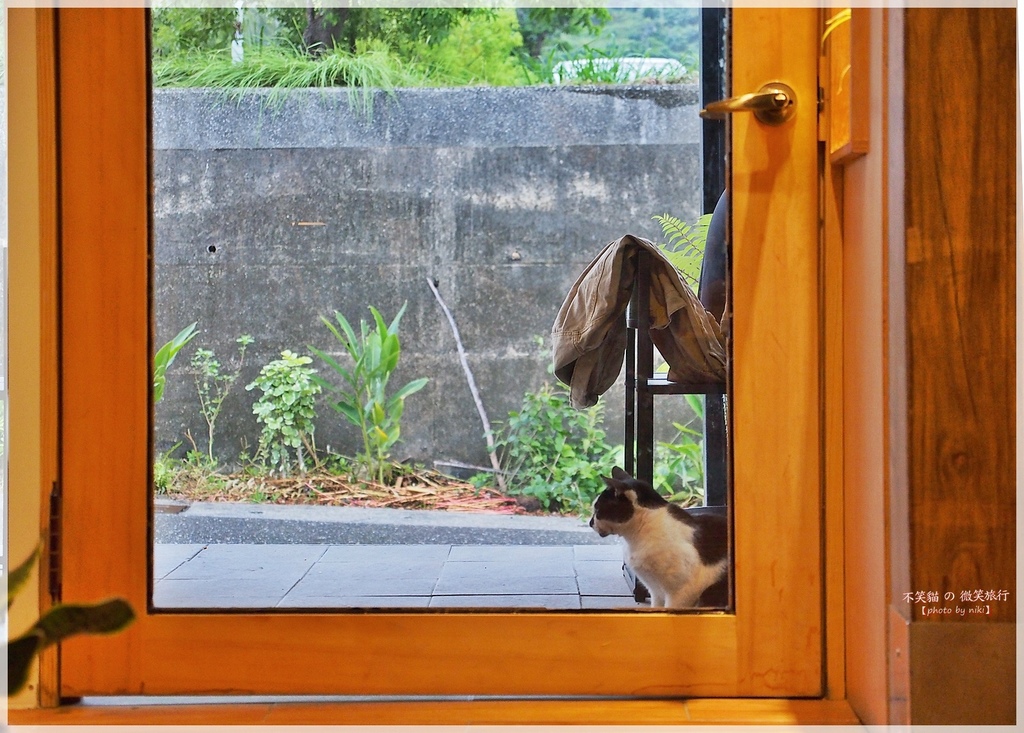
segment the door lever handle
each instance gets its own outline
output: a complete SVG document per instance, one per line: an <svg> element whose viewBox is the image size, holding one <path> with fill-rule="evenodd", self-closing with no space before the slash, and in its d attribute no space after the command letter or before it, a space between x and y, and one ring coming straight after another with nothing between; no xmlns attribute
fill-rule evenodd
<svg viewBox="0 0 1024 733"><path fill-rule="evenodd" d="M792 88L780 82L773 82L763 85L758 92L743 95L710 103L698 113L702 119L724 119L727 114L746 111L752 112L759 121L767 125L778 126L790 120L796 114L796 96Z"/></svg>

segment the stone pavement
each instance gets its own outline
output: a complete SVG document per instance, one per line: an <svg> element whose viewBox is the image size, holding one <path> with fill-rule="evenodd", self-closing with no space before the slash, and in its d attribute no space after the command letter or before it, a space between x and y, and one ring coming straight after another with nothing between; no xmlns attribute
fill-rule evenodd
<svg viewBox="0 0 1024 733"><path fill-rule="evenodd" d="M622 553L619 545L461 545L439 544L393 545L235 544L156 544L154 555L154 605L158 608L272 608L276 609L401 608L503 608L592 609L635 608L636 604L622 573Z"/></svg>
<svg viewBox="0 0 1024 733"><path fill-rule="evenodd" d="M181 504L160 500L155 502L154 603L157 608L506 608L589 609L637 607L622 572L622 549L615 538L601 538L579 518L458 513L439 511L218 503Z"/></svg>

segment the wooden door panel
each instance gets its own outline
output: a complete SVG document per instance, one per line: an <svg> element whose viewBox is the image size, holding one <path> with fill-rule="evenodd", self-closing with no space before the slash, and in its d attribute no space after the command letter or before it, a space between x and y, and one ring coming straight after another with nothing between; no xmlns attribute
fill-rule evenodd
<svg viewBox="0 0 1024 733"><path fill-rule="evenodd" d="M769 131L748 116L733 120L734 364L731 405L734 436L735 613L723 614L628 612L499 612L183 613L152 610L149 603L151 434L149 423L150 289L146 38L145 10L108 8L59 10L58 39L61 120L62 312L62 444L64 599L78 601L119 594L131 601L140 617L124 634L70 640L61 649L61 693L66 696L94 694L565 694L783 697L821 694L822 616L816 149L816 10L736 9L733 16L733 89L746 93L775 78L791 84L803 104L793 125Z"/></svg>
<svg viewBox="0 0 1024 733"><path fill-rule="evenodd" d="M822 638L821 512L821 462L818 246L818 179L817 138L817 34L814 22L797 22L812 13L763 8L733 10L732 73L734 95L756 91L765 83L782 80L796 91L796 118L779 127L764 126L750 114L732 115L732 262L733 354L732 417L734 447L736 602L740 648L751 650L740 676L747 694L769 694L773 688L800 689L809 695L819 694L820 676L814 665L820 662ZM786 634L765 635L761 613L767 607ZM769 542L792 534L789 548L769 560L765 555ZM799 547L802 558L788 555Z"/></svg>

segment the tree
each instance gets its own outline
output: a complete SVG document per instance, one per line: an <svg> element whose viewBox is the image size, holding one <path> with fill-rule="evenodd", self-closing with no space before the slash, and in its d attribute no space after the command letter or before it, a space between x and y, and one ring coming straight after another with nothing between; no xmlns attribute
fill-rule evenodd
<svg viewBox="0 0 1024 733"><path fill-rule="evenodd" d="M344 33L351 11L348 7L317 11L313 6L308 6L305 10L306 26L302 33L302 43L307 53L313 56L317 56L339 45L339 41L344 38Z"/></svg>
<svg viewBox="0 0 1024 733"><path fill-rule="evenodd" d="M312 3L304 7L283 7L263 9L246 8L246 24L258 29L261 44L267 40L264 36L269 32L275 42L303 49L311 56L318 56L335 48L355 53L359 41L381 40L400 55L414 44L421 42L439 42L464 17L474 14L493 14L494 10L479 8L325 8ZM153 8L153 47L155 55L164 56L182 52L228 50L236 30L237 10L230 7L218 8ZM252 27L245 32L248 40Z"/></svg>
<svg viewBox="0 0 1024 733"><path fill-rule="evenodd" d="M154 8L152 12L152 47L154 56L167 56L177 53L228 49L234 36L237 13L236 9L228 7L214 8Z"/></svg>
<svg viewBox="0 0 1024 733"><path fill-rule="evenodd" d="M268 12L280 22L285 32L285 40L304 49L311 55L318 55L337 47L355 53L358 42L374 39L384 42L400 55L416 42L442 40L461 18L476 13L492 13L489 9L456 8L318 8L312 5L305 8L275 8Z"/></svg>
<svg viewBox="0 0 1024 733"><path fill-rule="evenodd" d="M606 8L518 8L516 11L526 53L534 59L539 59L544 51L544 46L551 37L560 33L578 33L585 32L596 36L611 16Z"/></svg>

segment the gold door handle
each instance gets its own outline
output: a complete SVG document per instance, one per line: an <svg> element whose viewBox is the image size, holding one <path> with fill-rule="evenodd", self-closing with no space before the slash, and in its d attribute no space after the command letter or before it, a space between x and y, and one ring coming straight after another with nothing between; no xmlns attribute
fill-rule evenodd
<svg viewBox="0 0 1024 733"><path fill-rule="evenodd" d="M784 124L796 114L796 97L792 88L780 82L771 82L761 87L760 91L711 103L699 113L702 119L723 119L728 114L744 111L751 111L759 121L767 125L777 126Z"/></svg>

